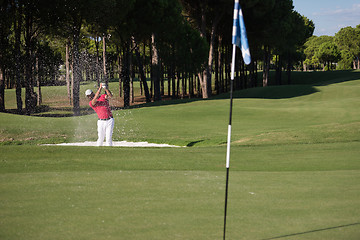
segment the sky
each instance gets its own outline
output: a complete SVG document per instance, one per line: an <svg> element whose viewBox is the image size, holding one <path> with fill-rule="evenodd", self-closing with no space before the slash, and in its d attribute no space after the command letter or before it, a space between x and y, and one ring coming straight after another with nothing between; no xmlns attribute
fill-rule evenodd
<svg viewBox="0 0 360 240"><path fill-rule="evenodd" d="M294 10L305 16L309 19L313 21L315 25L314 35L319 36L326 35L330 36L334 36L340 29L348 26L355 27L360 24L360 0L293 0Z"/></svg>

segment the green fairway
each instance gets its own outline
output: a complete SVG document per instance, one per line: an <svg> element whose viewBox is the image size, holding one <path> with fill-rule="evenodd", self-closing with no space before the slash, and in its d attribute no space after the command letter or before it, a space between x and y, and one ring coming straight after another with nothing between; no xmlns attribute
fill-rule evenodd
<svg viewBox="0 0 360 240"><path fill-rule="evenodd" d="M211 239L222 239L225 189L225 164L227 129L229 109L228 95L223 95L207 100L181 100L166 104L151 104L131 109L114 111L115 125L113 140L142 141L173 144L188 147L174 148L143 148L44 146L40 144L96 140L96 115L92 114L76 117L50 118L0 113L0 239ZM308 84L249 89L235 93L233 117L227 227L227 239L325 239L336 240L345 239L356 240L360 237L360 72L346 72L303 74L295 74L296 84L303 76Z"/></svg>
<svg viewBox="0 0 360 240"><path fill-rule="evenodd" d="M166 239L170 237L176 239L221 239L222 229L224 194L224 172L214 171L136 171L84 171L11 174L1 174L1 182L6 181L6 186L1 185L1 191L6 197L6 201L2 196L1 227L0 231L2 239ZM358 171L302 172L245 172L233 171L231 176L228 223L228 239L261 239L293 234L295 239L357 239L359 235L359 207L359 178ZM350 224L346 227L336 227Z"/></svg>

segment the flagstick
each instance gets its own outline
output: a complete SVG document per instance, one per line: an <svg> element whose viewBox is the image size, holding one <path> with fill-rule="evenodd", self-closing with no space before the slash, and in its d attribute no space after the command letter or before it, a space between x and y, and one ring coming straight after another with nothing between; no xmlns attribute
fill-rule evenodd
<svg viewBox="0 0 360 240"><path fill-rule="evenodd" d="M224 219L224 226L223 239L225 240L226 228L227 207L228 189L229 176L230 156L230 151L231 135L232 115L233 95L233 84L234 80L235 60L236 46L234 43L233 48L232 59L231 72L230 91L230 110L229 119L228 132L227 145L226 164L226 170L227 168L226 177L226 181L225 200Z"/></svg>

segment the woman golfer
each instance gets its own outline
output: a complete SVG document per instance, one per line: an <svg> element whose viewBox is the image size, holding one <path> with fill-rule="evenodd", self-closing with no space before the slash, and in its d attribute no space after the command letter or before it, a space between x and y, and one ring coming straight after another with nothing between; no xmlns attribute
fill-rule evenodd
<svg viewBox="0 0 360 240"><path fill-rule="evenodd" d="M112 146L112 137L114 125L114 121L112 113L110 108L108 99L109 99L113 96L109 89L107 88L106 84L101 84L95 95L91 89L86 90L85 94L90 100L89 104L92 109L97 113L98 117L97 128L98 126L98 135L97 146L102 146L106 135L106 146ZM105 94L100 95L103 88L105 90Z"/></svg>

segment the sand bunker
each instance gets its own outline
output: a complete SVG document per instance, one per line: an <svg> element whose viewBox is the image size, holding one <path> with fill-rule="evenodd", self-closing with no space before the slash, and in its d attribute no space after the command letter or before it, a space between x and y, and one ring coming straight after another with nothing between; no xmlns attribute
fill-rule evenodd
<svg viewBox="0 0 360 240"><path fill-rule="evenodd" d="M144 142L136 142L118 141L114 141L113 143L113 147L180 147L180 146L165 144L160 144ZM84 142L70 143L50 144L43 144L49 146L51 145L62 146L96 146L96 142L86 141Z"/></svg>

